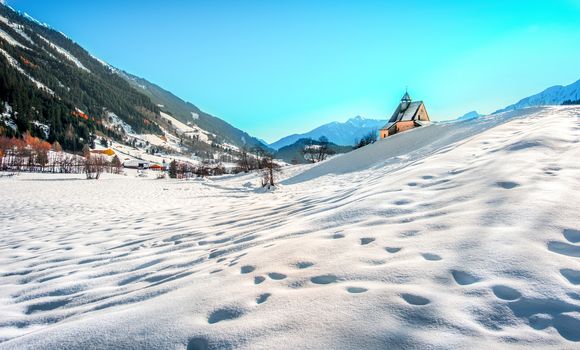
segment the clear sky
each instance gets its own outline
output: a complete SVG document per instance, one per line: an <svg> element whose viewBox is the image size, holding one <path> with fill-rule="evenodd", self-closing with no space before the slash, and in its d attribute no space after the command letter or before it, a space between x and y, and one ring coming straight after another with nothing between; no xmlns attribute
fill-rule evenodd
<svg viewBox="0 0 580 350"><path fill-rule="evenodd" d="M67 34L93 54L115 66L156 83L180 97L250 133L271 142L290 133L307 131L323 123L345 120L356 115L372 118L384 118L392 113L407 85L412 98L424 100L433 120L453 119L471 110L488 113L552 85L572 83L580 78L580 0L399 1L281 0L264 1L108 0L7 0L8 4Z"/></svg>

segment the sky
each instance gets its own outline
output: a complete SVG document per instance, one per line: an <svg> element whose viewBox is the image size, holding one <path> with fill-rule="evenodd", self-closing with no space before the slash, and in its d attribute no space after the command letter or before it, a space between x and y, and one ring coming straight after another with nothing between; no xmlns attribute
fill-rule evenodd
<svg viewBox="0 0 580 350"><path fill-rule="evenodd" d="M8 4L63 32L93 54L116 67L160 85L185 100L251 134L271 142L289 134L303 132L328 122L345 120L358 115L368 118L385 119L393 112L406 88L415 100L424 100L432 120L453 119L473 110L487 114L553 85L566 85L580 79L580 0L523 1L513 0L462 1L456 0L426 1L330 1L304 0L282 1L247 0L243 1L129 0L7 0Z"/></svg>

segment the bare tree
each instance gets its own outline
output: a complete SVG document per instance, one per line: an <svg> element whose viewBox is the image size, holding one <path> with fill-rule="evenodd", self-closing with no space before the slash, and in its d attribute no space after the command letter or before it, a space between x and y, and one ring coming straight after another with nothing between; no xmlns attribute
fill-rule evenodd
<svg viewBox="0 0 580 350"><path fill-rule="evenodd" d="M262 161L263 165L262 172L262 187L267 187L269 190L271 187L275 187L276 183L276 178L281 168L279 164L275 162L272 156L268 154L263 157Z"/></svg>
<svg viewBox="0 0 580 350"><path fill-rule="evenodd" d="M237 163L240 170L247 173L250 169L249 157L248 154L246 147L242 147L240 151L240 156Z"/></svg>
<svg viewBox="0 0 580 350"><path fill-rule="evenodd" d="M122 171L122 164L118 156L116 155L115 155L112 160L111 163L111 172L115 174L120 174Z"/></svg>
<svg viewBox="0 0 580 350"><path fill-rule="evenodd" d="M377 130L373 130L364 136L359 140L355 140L355 144L353 148L356 149L360 148L373 143L377 140Z"/></svg>
<svg viewBox="0 0 580 350"><path fill-rule="evenodd" d="M329 140L325 136L321 136L318 141L311 140L309 145L306 145L302 152L305 159L312 163L320 162L326 160L327 156L335 154L335 151L331 149Z"/></svg>
<svg viewBox="0 0 580 350"><path fill-rule="evenodd" d="M330 144L329 140L325 136L321 136L319 139L318 156L318 162L324 161L326 159L328 155L333 155L335 152L331 149L330 148Z"/></svg>
<svg viewBox="0 0 580 350"><path fill-rule="evenodd" d="M100 154L91 154L89 150L85 157L85 171L87 179L94 179L98 180L100 176L106 168L108 164L106 157Z"/></svg>

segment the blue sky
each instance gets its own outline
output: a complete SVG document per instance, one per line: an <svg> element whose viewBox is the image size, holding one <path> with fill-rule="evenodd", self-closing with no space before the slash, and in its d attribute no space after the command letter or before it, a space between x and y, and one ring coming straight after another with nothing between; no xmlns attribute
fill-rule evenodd
<svg viewBox="0 0 580 350"><path fill-rule="evenodd" d="M64 0L7 0L8 4L65 33L95 55L115 66L156 83L180 97L250 133L271 142L287 134L306 131L326 122L344 120L356 115L372 118L384 118L391 113L407 86L412 97L424 100L433 120L452 119L474 109L488 113L552 85L572 83L580 78L580 0L522 1L499 0L479 1L302 1L196 1L102 0L96 1Z"/></svg>

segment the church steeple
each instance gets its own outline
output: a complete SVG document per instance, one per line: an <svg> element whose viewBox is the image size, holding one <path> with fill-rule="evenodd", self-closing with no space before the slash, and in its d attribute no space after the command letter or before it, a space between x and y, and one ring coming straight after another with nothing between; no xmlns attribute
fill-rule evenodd
<svg viewBox="0 0 580 350"><path fill-rule="evenodd" d="M409 106L410 105L412 100L409 94L408 95L408 91L406 91L401 100L401 111L405 111Z"/></svg>

